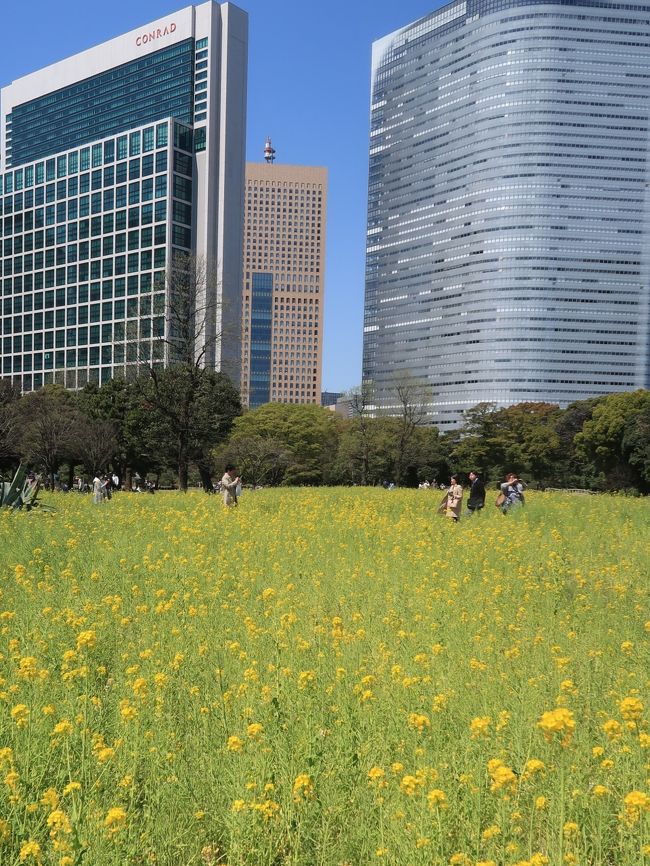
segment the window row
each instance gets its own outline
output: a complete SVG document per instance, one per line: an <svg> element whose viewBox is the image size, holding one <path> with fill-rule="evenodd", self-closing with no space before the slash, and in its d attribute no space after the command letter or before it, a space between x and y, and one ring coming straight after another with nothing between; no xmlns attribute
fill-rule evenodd
<svg viewBox="0 0 650 866"><path fill-rule="evenodd" d="M5 174L3 179L0 174L0 191L4 190L5 194L28 188L105 165L152 151L156 148L165 148L168 144L168 125L167 122L140 130L75 151L19 168Z"/></svg>
<svg viewBox="0 0 650 866"><path fill-rule="evenodd" d="M166 240L167 226L164 222L153 227L129 230L87 240L89 236L86 229L79 237L75 225L61 226L56 232L52 229L37 232L33 235L21 236L6 239L0 245L0 254L6 257L36 250L34 270L42 269L45 260L45 267L54 266L56 257L56 264L72 263L123 252L164 244ZM37 252L47 247L44 254ZM65 247L66 241L72 241Z"/></svg>
<svg viewBox="0 0 650 866"><path fill-rule="evenodd" d="M166 247L158 247L154 251L148 250L115 256L115 258L93 260L88 264L83 263L58 267L34 274L34 288L39 289L98 279L135 273L140 270L151 270L151 268L164 268L166 260ZM5 259L3 263L3 275L7 276L33 270L35 265L40 263L38 259L44 253L37 253L32 256L17 257L13 259ZM54 254L54 249L44 255Z"/></svg>
<svg viewBox="0 0 650 866"><path fill-rule="evenodd" d="M108 345L85 348L37 352L30 354L17 355L4 357L2 365L3 374L50 370L57 368L96 366L100 364L121 364L128 362L146 361L151 359L160 360L164 359L164 343L155 342L135 342L124 345Z"/></svg>
<svg viewBox="0 0 650 866"><path fill-rule="evenodd" d="M107 344L126 340L158 338L164 336L165 326L165 317L156 317L123 322L62 330L50 330L42 333L2 337L2 350L5 355L68 347L83 346L102 343Z"/></svg>
<svg viewBox="0 0 650 866"><path fill-rule="evenodd" d="M17 334L57 327L79 325L150 315L163 313L165 305L164 294L155 294L153 301L150 294L99 303L87 304L65 308L49 309L43 312L28 313L10 318L5 310L2 330L5 334L10 333Z"/></svg>

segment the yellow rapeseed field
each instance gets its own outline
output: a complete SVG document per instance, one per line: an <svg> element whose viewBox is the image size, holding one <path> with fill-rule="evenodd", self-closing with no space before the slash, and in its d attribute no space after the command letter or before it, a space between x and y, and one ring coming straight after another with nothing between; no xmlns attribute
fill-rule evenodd
<svg viewBox="0 0 650 866"><path fill-rule="evenodd" d="M532 494L524 511L504 517L489 504L484 514L456 525L434 514L440 495L422 491L304 489L246 492L238 510L225 511L219 498L199 494L118 495L100 507L79 494L52 496L56 514L0 514L0 863L4 866L123 866L129 864L266 866L630 866L650 863L649 537L650 501Z"/></svg>

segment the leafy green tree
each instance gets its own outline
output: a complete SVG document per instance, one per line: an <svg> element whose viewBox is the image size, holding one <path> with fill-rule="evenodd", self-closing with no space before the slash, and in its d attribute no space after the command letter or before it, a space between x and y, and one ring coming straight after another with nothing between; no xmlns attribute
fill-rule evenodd
<svg viewBox="0 0 650 866"><path fill-rule="evenodd" d="M90 421L110 423L117 445L110 459L112 466L120 478L128 484L133 470L145 476L153 469L158 468L160 463L159 456L148 454L153 449L146 447L155 443L155 431L151 430L152 425L150 414L143 405L141 389L136 383L128 383L122 379L113 379L100 386L89 383L76 396L77 406Z"/></svg>
<svg viewBox="0 0 650 866"><path fill-rule="evenodd" d="M263 439L282 444L286 450L289 458L280 482L285 485L316 484L326 483L333 478L335 455L341 420L331 411L315 405L301 404L269 403L248 412L235 420L229 446L237 449L241 459L246 459L245 451L240 447L243 440L253 437L255 441Z"/></svg>
<svg viewBox="0 0 650 866"><path fill-rule="evenodd" d="M223 469L229 462L237 467L238 474L245 479L246 483L254 486L269 485L274 486L281 483L285 473L292 461L292 454L283 441L269 436L255 435L245 436L238 437L215 452L215 460Z"/></svg>
<svg viewBox="0 0 650 866"><path fill-rule="evenodd" d="M591 420L594 409L604 398L592 398L585 400L573 402L564 410L560 414L555 425L556 432L559 438L559 446L560 454L550 480L552 485L597 489L603 486L604 480L602 475L595 466L592 460L587 458L584 454L580 456L576 453L575 438L581 431L586 421Z"/></svg>
<svg viewBox="0 0 650 866"><path fill-rule="evenodd" d="M405 373L397 376L393 386L391 400L396 408L391 408L390 414L396 418L394 449L394 479L397 484L404 483L410 458L410 452L419 429L427 425L427 408L431 402L430 389L425 384Z"/></svg>
<svg viewBox="0 0 650 866"><path fill-rule="evenodd" d="M623 435L622 448L632 469L637 473L640 481L639 488L645 493L650 492L650 400L627 423Z"/></svg>
<svg viewBox="0 0 650 866"><path fill-rule="evenodd" d="M190 463L198 465L204 485L211 485L211 451L228 436L234 420L241 412L239 393L226 376L194 365L177 363L163 370L152 370L150 381L142 383L142 406L149 415L149 420L155 433L158 450L165 461L177 468L179 489L187 491Z"/></svg>
<svg viewBox="0 0 650 866"><path fill-rule="evenodd" d="M346 484L375 485L394 477L395 467L395 447L397 422L395 418L385 417L376 418L358 415L341 423L335 467L335 477L338 482Z"/></svg>
<svg viewBox="0 0 650 866"><path fill-rule="evenodd" d="M610 394L594 407L592 417L584 423L582 431L575 436L576 453L580 459L592 461L596 469L604 474L606 487L613 489L633 486L645 489L643 432L645 428L646 413L650 404L650 390L636 390L638 391ZM632 454L633 463L629 462Z"/></svg>
<svg viewBox="0 0 650 866"><path fill-rule="evenodd" d="M16 411L20 428L19 437L19 447L21 455L45 471L54 486L54 476L63 462L75 459L77 438L84 418L77 408L71 393L57 385L49 385L39 391L28 394L19 401Z"/></svg>
<svg viewBox="0 0 650 866"><path fill-rule="evenodd" d="M560 441L555 426L560 415L560 408L555 404L526 402L499 410L498 415L499 434L502 440L501 465L501 472L514 471L531 480L547 482L560 455Z"/></svg>
<svg viewBox="0 0 650 866"><path fill-rule="evenodd" d="M20 396L20 390L7 379L0 379L0 467L15 463L18 459L17 447L18 443L18 427L16 410Z"/></svg>
<svg viewBox="0 0 650 866"><path fill-rule="evenodd" d="M457 469L465 473L471 470L483 472L486 476L499 477L510 471L517 472L530 481L548 481L560 453L560 443L555 425L561 413L558 405L543 403L523 403L499 409L492 404L484 403L465 413L467 423L459 433L451 454Z"/></svg>

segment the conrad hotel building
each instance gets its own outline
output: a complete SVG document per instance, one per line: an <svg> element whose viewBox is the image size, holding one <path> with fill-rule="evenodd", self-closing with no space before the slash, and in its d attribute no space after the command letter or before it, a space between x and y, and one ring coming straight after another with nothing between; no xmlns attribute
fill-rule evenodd
<svg viewBox="0 0 650 866"><path fill-rule="evenodd" d="M406 374L428 386L431 421L445 430L459 424L463 411L484 400L502 406L527 401L547 401L565 406L573 400L649 386L650 216L650 5L594 0L458 0L377 41L373 46L363 379L374 387L377 403L390 411L396 382Z"/></svg>
<svg viewBox="0 0 650 866"><path fill-rule="evenodd" d="M176 256L191 254L216 273L204 286L210 351L206 363L239 381L241 317L241 266L247 59L247 15L233 5L210 2L183 10L10 83L0 94L0 375L14 379L26 392L54 382L73 388L119 376L134 377L141 361L165 363L168 295L165 273Z"/></svg>

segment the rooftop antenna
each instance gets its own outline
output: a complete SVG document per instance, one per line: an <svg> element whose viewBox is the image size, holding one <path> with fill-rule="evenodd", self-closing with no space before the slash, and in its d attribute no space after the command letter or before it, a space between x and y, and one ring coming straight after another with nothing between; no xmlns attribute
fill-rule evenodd
<svg viewBox="0 0 650 866"><path fill-rule="evenodd" d="M275 156L276 152L271 143L271 138L267 137L265 142L264 153L264 158L267 164L272 164L275 160Z"/></svg>

